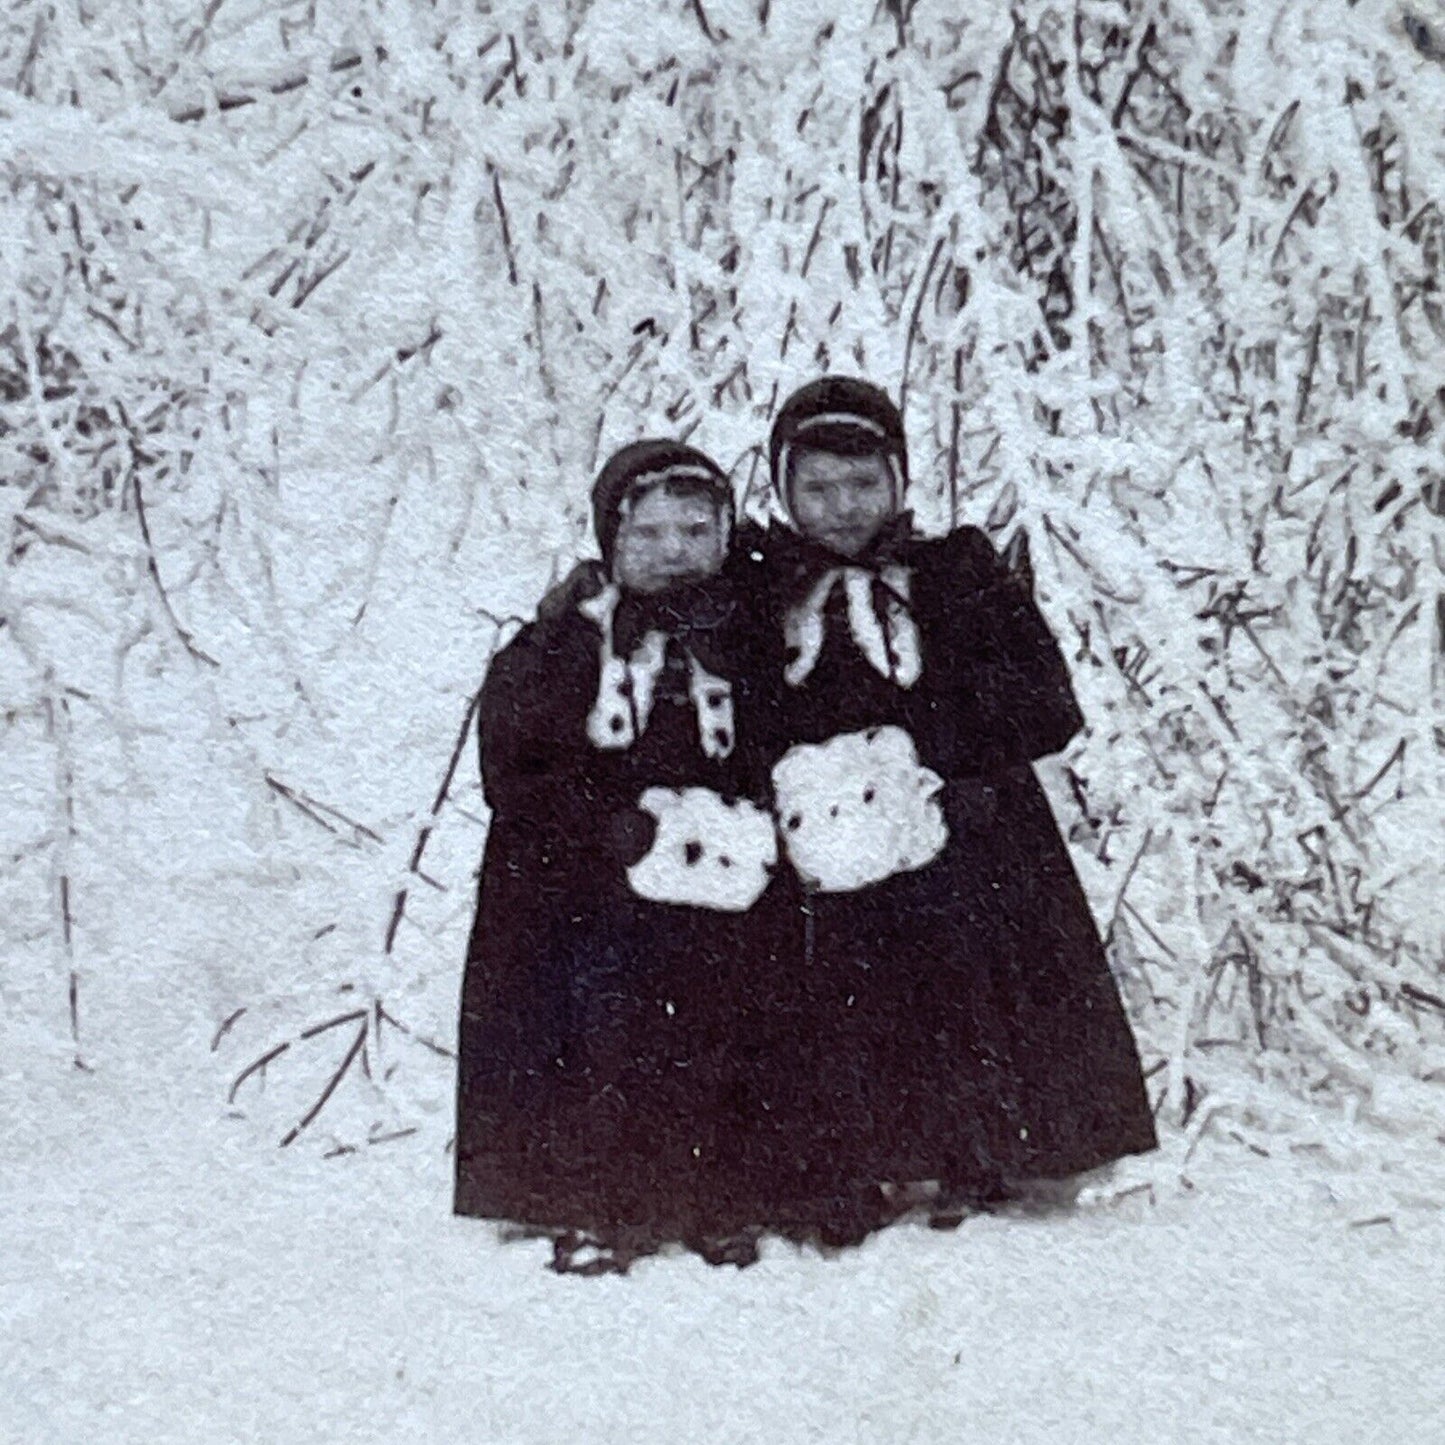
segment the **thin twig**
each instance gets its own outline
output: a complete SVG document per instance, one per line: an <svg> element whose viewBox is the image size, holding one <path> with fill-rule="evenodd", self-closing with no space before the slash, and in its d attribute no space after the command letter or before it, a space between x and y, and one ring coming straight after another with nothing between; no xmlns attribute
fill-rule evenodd
<svg viewBox="0 0 1445 1445"><path fill-rule="evenodd" d="M945 245L945 237L940 236L933 247L924 269L906 332L900 384L899 407L900 413L906 413L906 407L913 346L931 276Z"/></svg>
<svg viewBox="0 0 1445 1445"><path fill-rule="evenodd" d="M220 668L217 660L201 649L197 644L191 631L182 624L176 612L162 577L151 531L135 453L135 444L131 441L132 456L129 477L138 523L146 553L147 570L161 606L171 627L187 653L196 662L214 668Z"/></svg>
<svg viewBox="0 0 1445 1445"><path fill-rule="evenodd" d="M415 1135L419 1131L415 1126L409 1126L390 1131L385 1133L368 1136L367 1141L368 1146L387 1142L391 1142Z"/></svg>
<svg viewBox="0 0 1445 1445"><path fill-rule="evenodd" d="M279 97L300 90L311 81L311 71L294 71L261 84L249 90L229 90L218 92L215 101L214 111L225 113L257 104L265 96ZM212 107L200 102L169 111L171 120L178 123L193 123L203 119L212 112ZM341 74L359 67L365 58L353 49L335 54L329 65L329 74ZM385 48L377 47L371 57L379 63L389 58Z"/></svg>
<svg viewBox="0 0 1445 1445"><path fill-rule="evenodd" d="M1403 770L1406 748L1406 739L1400 738L1390 754L1366 783L1350 796L1351 802L1358 802L1369 795L1391 769L1398 764Z"/></svg>
<svg viewBox="0 0 1445 1445"><path fill-rule="evenodd" d="M513 244L508 214L502 192L499 172L492 162L487 162L487 169L491 177L494 204L498 215L501 235L507 260L509 283L514 286L518 284L518 271L516 255Z"/></svg>
<svg viewBox="0 0 1445 1445"><path fill-rule="evenodd" d="M419 877L421 861L435 827L436 821L445 803L480 706L481 692L480 687L470 698L454 742L450 757L425 822L418 833L409 864L409 874ZM410 887L404 885L396 894L384 940L383 953L388 956L392 953L398 929L404 915Z"/></svg>
<svg viewBox="0 0 1445 1445"><path fill-rule="evenodd" d="M1445 1015L1445 998L1408 982L1403 982L1400 987L1400 992L1407 998L1415 1003L1427 1006Z"/></svg>
<svg viewBox="0 0 1445 1445"><path fill-rule="evenodd" d="M1153 840L1153 825L1147 828L1143 839L1126 869L1124 877L1117 893L1111 918L1116 920L1122 908L1127 891L1143 857Z"/></svg>
<svg viewBox="0 0 1445 1445"><path fill-rule="evenodd" d="M706 38L715 45L720 39L719 33L714 30L700 0L689 0L691 10Z"/></svg>
<svg viewBox="0 0 1445 1445"><path fill-rule="evenodd" d="M261 1071L275 1059L291 1048L291 1041L287 1040L267 1051L249 1064L237 1075L228 1092L227 1103L233 1103L242 1084L251 1076Z"/></svg>
<svg viewBox="0 0 1445 1445"><path fill-rule="evenodd" d="M298 1035L298 1041L308 1041L325 1033L349 1023L366 1020L368 1012L364 1007L346 1011L320 1023L309 1026Z"/></svg>
<svg viewBox="0 0 1445 1445"><path fill-rule="evenodd" d="M247 1013L245 1005L237 1008L222 1021L214 1035L211 1044L211 1052L216 1052L221 1042L240 1019Z"/></svg>
<svg viewBox="0 0 1445 1445"><path fill-rule="evenodd" d="M333 806L320 801L283 782L267 771L262 777L269 788L314 822L353 847L360 847L359 838L377 844L382 844L385 840L376 831L352 818ZM354 837L346 839L336 822L350 829Z"/></svg>
<svg viewBox="0 0 1445 1445"><path fill-rule="evenodd" d="M440 1057L448 1059L456 1059L456 1052L404 1024L387 1010L379 998L374 1003L375 1020L378 1026L376 1032L380 1040L380 1024L384 1022Z"/></svg>
<svg viewBox="0 0 1445 1445"><path fill-rule="evenodd" d="M1295 412L1295 423L1297 427L1303 426L1307 413L1318 361L1322 324L1317 316L1307 334L1305 365L1299 380Z"/></svg>
<svg viewBox="0 0 1445 1445"><path fill-rule="evenodd" d="M56 748L58 831L58 843L53 855L57 907L59 915L61 944L67 976L67 998L74 1067L89 1072L80 1049L79 977L75 954L73 911L71 901L71 871L76 835L74 801L74 765L69 702L64 696L52 696L47 702L47 711Z"/></svg>
<svg viewBox="0 0 1445 1445"><path fill-rule="evenodd" d="M280 1141L280 1148L289 1147L319 1115L362 1051L369 1033L369 1025L363 1014L362 1023L342 1060L311 1107Z"/></svg>
<svg viewBox="0 0 1445 1445"><path fill-rule="evenodd" d="M291 303L294 310L300 308L312 294L350 258L351 253L349 249L343 249L334 259L309 276L298 285L296 293Z"/></svg>
<svg viewBox="0 0 1445 1445"><path fill-rule="evenodd" d="M827 216L833 204L832 197L825 197L820 206L818 217L806 247L800 268L800 277L806 279Z"/></svg>
<svg viewBox="0 0 1445 1445"><path fill-rule="evenodd" d="M1044 529L1049 536L1063 547L1080 567L1090 576L1097 591L1112 601L1127 604L1136 604L1142 599L1138 594L1127 595L1117 592L1102 579L1094 566L1077 546L1052 519L1046 512L1042 518Z"/></svg>

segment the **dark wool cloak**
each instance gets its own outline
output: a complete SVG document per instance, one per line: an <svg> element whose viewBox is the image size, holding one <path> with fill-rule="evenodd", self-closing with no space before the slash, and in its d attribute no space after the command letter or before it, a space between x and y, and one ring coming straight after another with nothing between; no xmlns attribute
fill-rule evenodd
<svg viewBox="0 0 1445 1445"><path fill-rule="evenodd" d="M684 696L656 698L646 730L625 750L598 749L586 736L600 675L598 625L571 607L527 627L491 662L480 706L481 762L491 821L464 981L460 1028L455 1184L455 1211L540 1227L579 1229L608 1237L622 1231L656 1242L726 1232L749 1211L717 1164L728 1106L727 1044L740 961L766 972L780 932L769 894L743 914L645 900L629 888L624 870L648 849L652 825L635 807L647 787L707 787L730 799L761 794L768 774L745 681L747 669L726 670L733 645L745 652L751 632L726 603L727 624L709 638L709 671L730 677L737 737L729 757L708 757L700 746L697 714Z"/></svg>
<svg viewBox="0 0 1445 1445"><path fill-rule="evenodd" d="M1086 901L1031 762L1062 750L1083 723L1062 657L1027 589L1005 567L982 532L968 527L941 541L904 540L891 554L911 568L911 607L922 655L922 676L906 690L871 666L852 637L840 589L827 610L824 642L811 671L796 687L773 679L767 715L776 756L792 743L820 743L837 734L896 724L913 736L921 762L941 776L949 841L930 865L851 892L809 893L790 869L780 869L778 892L791 888L781 967L758 971L734 1051L751 1117L734 1171L760 1193L772 1189L774 1219L822 1217L852 1198L866 1228L871 1182L938 1180L960 1193L993 1194L1002 1182L1070 1175L1157 1145L1136 1047ZM740 535L737 556L752 563L752 590L768 597L775 637L784 614L831 562L789 530Z"/></svg>

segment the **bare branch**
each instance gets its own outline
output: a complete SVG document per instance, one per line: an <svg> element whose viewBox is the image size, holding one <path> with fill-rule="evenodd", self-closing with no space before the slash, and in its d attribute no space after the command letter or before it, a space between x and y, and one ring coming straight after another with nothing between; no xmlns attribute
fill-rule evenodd
<svg viewBox="0 0 1445 1445"><path fill-rule="evenodd" d="M329 1079L312 1105L295 1126L290 1129L280 1142L280 1147L287 1148L314 1122L362 1052L369 1033L369 1025L363 1013L361 1024L340 1063Z"/></svg>
<svg viewBox="0 0 1445 1445"><path fill-rule="evenodd" d="M282 781L268 771L263 775L266 785L300 812L351 847L359 847L362 840L377 844L384 842L380 834L331 805L318 800ZM343 829L349 830L351 836L347 837Z"/></svg>
<svg viewBox="0 0 1445 1445"><path fill-rule="evenodd" d="M254 105L267 96L280 97L304 88L311 80L310 70L296 70L251 84L219 90L213 106L201 101L172 107L169 111L170 119L178 123L194 123L204 119L213 112L226 113ZM343 74L358 68L368 59L376 63L383 63L389 56L384 48L376 47L368 57L354 50L342 50L333 56L328 67L329 74Z"/></svg>
<svg viewBox="0 0 1445 1445"><path fill-rule="evenodd" d="M219 668L217 660L201 649L197 644L191 631L181 623L163 580L150 528L135 450L135 442L131 441L132 454L128 477L135 503L137 519L146 553L147 571L163 611L172 629L189 656L196 662L212 668Z"/></svg>
<svg viewBox="0 0 1445 1445"><path fill-rule="evenodd" d="M419 877L422 859L433 832L436 821L447 799L461 758L466 748L480 704L481 692L480 687L471 697L454 741L451 753L425 822L419 830L409 864L409 873L414 877ZM405 885L396 893L383 944L383 953L389 957L393 950L397 933L405 912L409 889Z"/></svg>
<svg viewBox="0 0 1445 1445"><path fill-rule="evenodd" d="M491 178L494 204L497 212L504 249L507 257L509 282L514 286L518 284L518 273L517 262L511 234L509 219L502 192L499 171L490 161L486 165Z"/></svg>

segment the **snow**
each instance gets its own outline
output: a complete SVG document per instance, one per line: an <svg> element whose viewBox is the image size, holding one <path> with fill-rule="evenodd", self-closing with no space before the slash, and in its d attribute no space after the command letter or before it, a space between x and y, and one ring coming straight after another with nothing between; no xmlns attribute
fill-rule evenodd
<svg viewBox="0 0 1445 1445"><path fill-rule="evenodd" d="M0 1362L0 1438L17 1442L400 1441L498 1445L559 1441L876 1442L1279 1442L1431 1441L1445 1403L1438 1304L1445 1281L1445 1224L1438 1215L1398 1209L1390 1223L1352 1225L1313 1169L1231 1151L1195 1174L1193 1191L1164 1188L1060 1217L972 1219L950 1234L906 1222L831 1260L774 1242L749 1271L714 1270L691 1256L644 1260L626 1279L552 1276L541 1243L499 1243L489 1225L449 1217L447 1160L396 1144L330 1161L294 1152L259 1154L220 1123L168 1113L159 1097L116 1102L99 1080L75 1074L19 1089L12 1074L0 1208L7 1226L0 1268L5 1340Z"/></svg>

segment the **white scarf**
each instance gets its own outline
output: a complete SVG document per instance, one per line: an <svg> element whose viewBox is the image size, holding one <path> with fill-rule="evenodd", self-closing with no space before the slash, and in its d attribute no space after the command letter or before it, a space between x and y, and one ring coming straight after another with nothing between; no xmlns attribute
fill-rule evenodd
<svg viewBox="0 0 1445 1445"><path fill-rule="evenodd" d="M863 656L881 676L906 689L912 687L923 672L918 631L908 605L911 598L911 571L897 563L885 565L876 573L860 566L840 565L825 572L802 600L788 609L784 621L784 635L792 657L784 672L788 685L799 686L815 668L825 640L825 608L836 584L843 583L850 631ZM874 602L874 586L881 579L887 593L881 616Z"/></svg>
<svg viewBox="0 0 1445 1445"><path fill-rule="evenodd" d="M594 748L613 751L630 748L645 731L652 712L657 682L666 662L667 634L657 628L647 632L630 658L619 657L615 651L613 622L621 593L616 584L609 584L596 596L579 603L578 611L598 625L601 635L598 693L588 718L587 735ZM736 741L731 683L712 674L687 650L689 695L697 717L699 739L704 755L718 760L729 757Z"/></svg>

